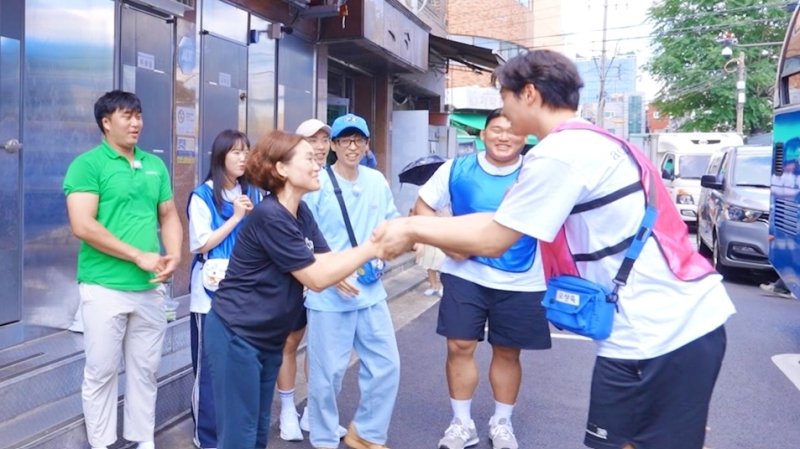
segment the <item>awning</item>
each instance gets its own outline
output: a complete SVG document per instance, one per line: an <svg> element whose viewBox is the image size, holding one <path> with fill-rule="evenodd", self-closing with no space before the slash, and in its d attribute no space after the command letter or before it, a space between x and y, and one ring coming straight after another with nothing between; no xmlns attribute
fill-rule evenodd
<svg viewBox="0 0 800 449"><path fill-rule="evenodd" d="M429 46L430 50L444 58L458 62L476 70L490 72L494 70L497 66L505 62L502 57L496 54L490 49L459 42L429 34Z"/></svg>
<svg viewBox="0 0 800 449"><path fill-rule="evenodd" d="M487 115L488 114L455 113L450 115L450 121L453 126L464 129L465 128L472 128L465 131L476 133L484 129Z"/></svg>

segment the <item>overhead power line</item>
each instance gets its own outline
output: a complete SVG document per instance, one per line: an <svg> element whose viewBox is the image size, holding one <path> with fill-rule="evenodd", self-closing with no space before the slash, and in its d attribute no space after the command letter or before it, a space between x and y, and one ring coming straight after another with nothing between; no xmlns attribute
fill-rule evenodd
<svg viewBox="0 0 800 449"><path fill-rule="evenodd" d="M717 16L724 15L752 10L759 10L793 5L797 3L796 1L784 1L782 2L768 3L760 5L754 5L728 8L723 10L709 11L704 11L684 14L680 16L682 19L697 18L708 16ZM476 19L474 14L481 13L486 14L486 9L480 9L464 11L459 9L459 14L463 14L465 18L470 24L490 22L493 22L508 18L516 18L525 17L526 15L515 14L497 15L485 15L481 18ZM578 32L556 34L542 37L549 37L568 36L590 32L601 32L602 28L598 29L586 30ZM637 25L628 25L616 27L609 27L608 30L621 30L639 27L645 25L646 20Z"/></svg>
<svg viewBox="0 0 800 449"><path fill-rule="evenodd" d="M740 27L750 25L774 22L780 23L784 28L788 25L789 17L784 18L778 18L756 19L744 21L729 22L712 25L699 25L681 28L675 28L665 32L634 36L610 37L606 40L610 42L616 42L647 39L651 38L656 39L662 37L680 36L689 33L705 32L725 30L734 27ZM539 36L508 41L529 48L541 48L546 46L525 46L525 42L533 41L534 43L539 40L551 38L575 36L586 32L575 32L555 35ZM589 41L591 43L601 43L603 40L596 39ZM478 38L497 39L488 36L472 36ZM559 46L570 45L568 44L563 44ZM608 29L613 31L613 28Z"/></svg>

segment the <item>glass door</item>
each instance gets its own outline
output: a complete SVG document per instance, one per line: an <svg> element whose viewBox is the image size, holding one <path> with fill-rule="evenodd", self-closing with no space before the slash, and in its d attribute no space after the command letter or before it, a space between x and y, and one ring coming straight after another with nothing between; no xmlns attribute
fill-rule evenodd
<svg viewBox="0 0 800 449"><path fill-rule="evenodd" d="M21 320L21 227L20 218L22 214L21 202L20 167L22 144L20 116L21 116L21 50L23 15L23 0L0 2L0 237L0 287L4 293L0 295L0 326Z"/></svg>

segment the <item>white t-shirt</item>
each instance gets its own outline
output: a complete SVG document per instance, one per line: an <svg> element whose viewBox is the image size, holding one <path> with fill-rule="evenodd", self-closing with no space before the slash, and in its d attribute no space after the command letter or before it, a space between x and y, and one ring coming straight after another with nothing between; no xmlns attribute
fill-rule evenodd
<svg viewBox="0 0 800 449"><path fill-rule="evenodd" d="M543 291L546 287L538 246L532 267L524 273L515 273L503 271L470 259L457 261L447 257L440 268L440 271L489 288L510 291ZM453 160L448 160L437 170L427 183L422 186L418 192L419 196L428 206L437 211L447 208L451 202L449 184ZM512 166L496 167L486 159L485 153L481 152L478 156L478 161L482 169L491 175L503 176L513 172L520 166L521 160Z"/></svg>
<svg viewBox="0 0 800 449"><path fill-rule="evenodd" d="M644 192L634 193L602 207L570 216L573 206L601 197L639 180L637 163L616 143L592 131L577 130L554 133L542 140L525 158L518 182L513 186L495 215L495 221L504 226L545 241L552 241L562 224L566 222L566 235L573 254L590 253L616 244L633 235L638 229L644 214ZM670 270L655 241L652 237L646 243L632 270L626 286L619 290L619 312L615 316L611 337L598 343L599 356L625 359L648 359L668 353L704 335L722 325L735 310L718 275L714 274L692 282L680 281ZM625 256L622 252L597 261L577 263L583 277L610 287Z"/></svg>
<svg viewBox="0 0 800 449"><path fill-rule="evenodd" d="M192 254L198 254L200 249L205 245L213 232L211 227L212 213L205 201L196 195L192 195L188 206L189 226L189 249ZM190 312L197 313L208 313L211 306L211 299L207 294L202 284L202 264L196 263L192 270L191 277ZM223 200L231 202L242 194L241 186L237 183L233 189L222 191ZM206 184L213 189L213 183L210 179Z"/></svg>

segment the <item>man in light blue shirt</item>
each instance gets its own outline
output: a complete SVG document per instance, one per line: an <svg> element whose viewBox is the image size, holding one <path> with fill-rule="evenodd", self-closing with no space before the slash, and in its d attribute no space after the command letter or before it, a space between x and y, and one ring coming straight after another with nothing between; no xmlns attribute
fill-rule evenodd
<svg viewBox="0 0 800 449"><path fill-rule="evenodd" d="M339 443L338 433L339 415L336 401L353 348L357 351L360 361L360 402L344 441L349 447L377 449L384 447L399 384L399 357L394 329L386 300L387 294L380 280L370 283L355 274L334 288L308 293L305 304L308 309L308 341L310 440L314 448L337 448ZM340 189L356 244L367 241L376 227L386 220L399 216L388 184L382 173L359 164L368 149L370 133L364 118L351 114L347 114L336 119L331 127L332 149L337 155L337 162L320 173L320 190L307 195L304 200L309 206L331 250L335 251L350 248L352 244L336 191Z"/></svg>

